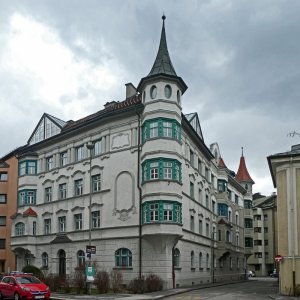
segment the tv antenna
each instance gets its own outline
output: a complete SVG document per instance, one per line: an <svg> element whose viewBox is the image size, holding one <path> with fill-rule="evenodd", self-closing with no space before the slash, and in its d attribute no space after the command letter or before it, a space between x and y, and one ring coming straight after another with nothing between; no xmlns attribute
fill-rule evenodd
<svg viewBox="0 0 300 300"><path fill-rule="evenodd" d="M300 133L299 133L294 130L294 131L287 134L287 137L293 137L297 136L300 137Z"/></svg>

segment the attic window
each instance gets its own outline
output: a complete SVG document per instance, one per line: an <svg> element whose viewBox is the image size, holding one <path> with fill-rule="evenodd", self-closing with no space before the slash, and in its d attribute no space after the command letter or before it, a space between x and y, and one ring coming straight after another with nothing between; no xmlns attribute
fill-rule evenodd
<svg viewBox="0 0 300 300"><path fill-rule="evenodd" d="M150 97L153 99L155 99L157 95L157 87L154 85L153 85L150 90Z"/></svg>
<svg viewBox="0 0 300 300"><path fill-rule="evenodd" d="M170 85L166 85L165 88L165 97L169 99L170 98L172 94L172 90Z"/></svg>

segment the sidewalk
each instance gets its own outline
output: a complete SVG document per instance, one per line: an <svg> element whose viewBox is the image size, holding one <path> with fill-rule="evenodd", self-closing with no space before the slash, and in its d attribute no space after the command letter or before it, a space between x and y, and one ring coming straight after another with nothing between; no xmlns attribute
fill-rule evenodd
<svg viewBox="0 0 300 300"><path fill-rule="evenodd" d="M193 287L185 287L155 292L151 293L141 294L113 294L91 295L77 295L52 293L51 298L53 300L74 300L78 299L83 300L139 300L152 300L161 299L191 291L201 289L209 288L215 286L220 286L239 283L242 282L246 282L243 280L241 281L235 281L205 284L192 286ZM287 296L282 296L277 293L268 295L269 299L280 300L299 300L300 298Z"/></svg>

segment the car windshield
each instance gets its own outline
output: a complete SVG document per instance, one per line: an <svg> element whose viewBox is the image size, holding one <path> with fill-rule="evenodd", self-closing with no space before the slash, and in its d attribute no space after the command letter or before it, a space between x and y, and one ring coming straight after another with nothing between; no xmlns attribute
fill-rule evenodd
<svg viewBox="0 0 300 300"><path fill-rule="evenodd" d="M41 283L40 280L35 277L31 276L21 276L19 277L20 276L16 277L17 282L21 284L28 284L37 283Z"/></svg>

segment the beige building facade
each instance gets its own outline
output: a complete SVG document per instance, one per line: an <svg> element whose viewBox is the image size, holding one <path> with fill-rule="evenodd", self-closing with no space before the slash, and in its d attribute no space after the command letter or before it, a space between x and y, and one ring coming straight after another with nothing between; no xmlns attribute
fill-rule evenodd
<svg viewBox="0 0 300 300"><path fill-rule="evenodd" d="M253 199L252 213L253 211L253 221L252 252L247 261L248 265L248 269L254 271L257 276L269 276L276 268L274 261L274 259L277 254L277 204L277 195L272 195L270 196Z"/></svg>
<svg viewBox="0 0 300 300"><path fill-rule="evenodd" d="M300 243L299 245L300 237L300 145L293 145L290 151L269 156L268 160L274 186L277 188L277 199L278 239L278 255L282 255L282 259L279 265L280 277L280 292L285 295L295 295L299 293L300 283Z"/></svg>

